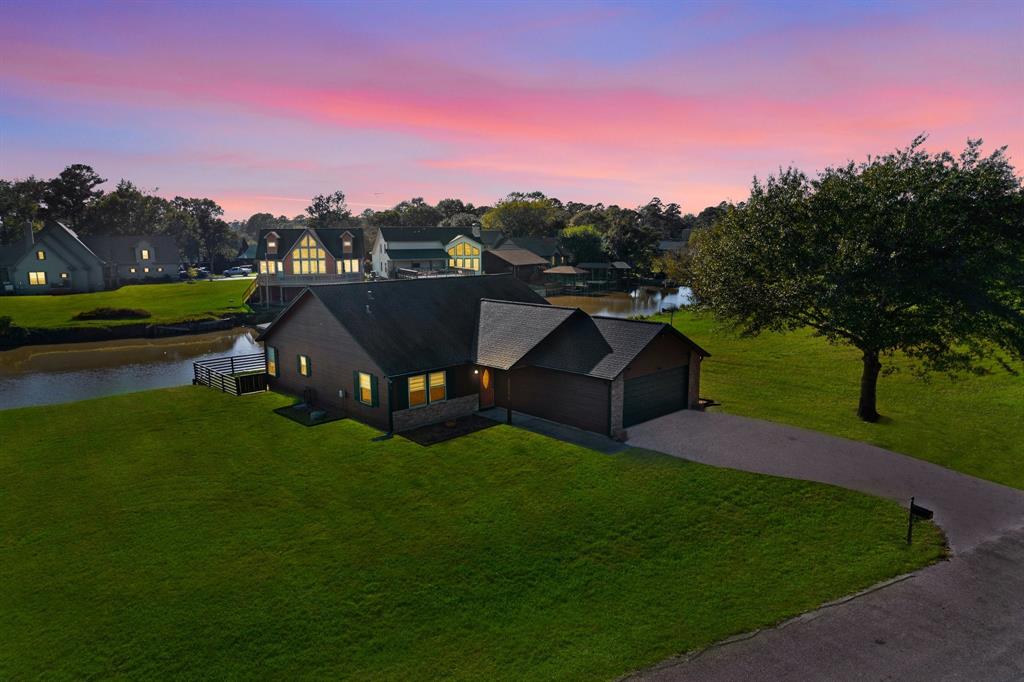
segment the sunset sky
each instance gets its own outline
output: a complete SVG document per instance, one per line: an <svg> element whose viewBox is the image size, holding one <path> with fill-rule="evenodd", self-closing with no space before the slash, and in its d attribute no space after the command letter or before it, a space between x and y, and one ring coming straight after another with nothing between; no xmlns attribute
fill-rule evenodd
<svg viewBox="0 0 1024 682"><path fill-rule="evenodd" d="M4 1L0 6L0 177L53 176L69 163L88 163L112 182L123 177L162 195L209 196L234 219L259 211L296 215L314 194L343 189L355 210L386 207L415 195L433 202L448 196L489 204L509 192L539 190L565 200L637 205L656 195L694 212L725 199L743 200L753 177L793 163L809 171L907 144L918 132L930 133L929 148L961 148L967 137L984 137L987 149L1005 144L1018 168L1024 167L1024 2L964 3L456 3L61 3Z"/></svg>

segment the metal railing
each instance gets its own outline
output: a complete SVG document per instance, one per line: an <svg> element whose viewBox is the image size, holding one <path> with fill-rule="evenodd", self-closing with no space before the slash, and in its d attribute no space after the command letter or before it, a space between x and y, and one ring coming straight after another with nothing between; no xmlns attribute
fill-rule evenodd
<svg viewBox="0 0 1024 682"><path fill-rule="evenodd" d="M215 358L193 362L194 374L193 384L207 386L236 396L265 390L267 385L266 362L263 353Z"/></svg>

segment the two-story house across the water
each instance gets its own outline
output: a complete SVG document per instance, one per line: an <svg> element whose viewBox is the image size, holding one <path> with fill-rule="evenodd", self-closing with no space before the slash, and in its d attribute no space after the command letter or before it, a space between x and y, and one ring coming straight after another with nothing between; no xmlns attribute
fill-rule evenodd
<svg viewBox="0 0 1024 682"><path fill-rule="evenodd" d="M288 302L307 286L362 281L364 270L364 243L362 230L358 228L320 228L299 227L295 228L278 228L261 230L256 251L258 273L256 299L261 302L278 303Z"/></svg>
<svg viewBox="0 0 1024 682"><path fill-rule="evenodd" d="M456 275L479 275L483 273L482 258L483 248L479 234L472 228L428 227L381 227L372 252L372 270L378 277L390 279Z"/></svg>

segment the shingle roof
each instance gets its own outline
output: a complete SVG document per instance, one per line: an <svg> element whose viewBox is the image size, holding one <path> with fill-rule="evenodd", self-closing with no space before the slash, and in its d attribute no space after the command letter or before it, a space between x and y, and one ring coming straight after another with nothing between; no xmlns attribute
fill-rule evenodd
<svg viewBox="0 0 1024 682"><path fill-rule="evenodd" d="M564 265L553 267L545 270L543 274L562 275L583 275L588 274L588 271L574 266Z"/></svg>
<svg viewBox="0 0 1024 682"><path fill-rule="evenodd" d="M547 260L528 250L515 247L503 246L488 252L514 266L549 265Z"/></svg>
<svg viewBox="0 0 1024 682"><path fill-rule="evenodd" d="M477 330L474 362L499 369L506 370L514 365L577 311L577 309L552 306L545 303L536 304L511 303L504 300L486 300L481 300Z"/></svg>
<svg viewBox="0 0 1024 682"><path fill-rule="evenodd" d="M447 252L443 249L388 249L388 256L393 260L443 260L448 258Z"/></svg>
<svg viewBox="0 0 1024 682"><path fill-rule="evenodd" d="M481 276L352 283L311 287L304 295L316 296L389 377L469 362L473 354L480 300L485 298L544 304L544 299L527 285L509 275L481 275ZM287 314L286 309L264 333L268 335Z"/></svg>
<svg viewBox="0 0 1024 682"><path fill-rule="evenodd" d="M481 230L479 240L482 245L490 249L496 248L507 240L503 233L499 230Z"/></svg>
<svg viewBox="0 0 1024 682"><path fill-rule="evenodd" d="M310 230L326 250L335 258L347 257L352 258L361 258L363 254L363 232L361 228L353 227L342 227L338 228L319 228ZM282 257L290 251L298 240L307 231L306 227L298 228L284 228L262 229L260 232L258 245L255 258L266 259L266 236L272 232L277 234L277 256ZM342 235L347 232L352 235L352 255L344 254Z"/></svg>
<svg viewBox="0 0 1024 682"><path fill-rule="evenodd" d="M613 264L607 262L581 262L576 265L581 268L588 270L598 270L611 269Z"/></svg>
<svg viewBox="0 0 1024 682"><path fill-rule="evenodd" d="M412 241L414 242L435 241L446 244L460 236L465 236L478 242L478 238L474 237L470 227L455 228L451 227L381 227L378 232L388 244Z"/></svg>
<svg viewBox="0 0 1024 682"><path fill-rule="evenodd" d="M137 263L137 255L132 251L139 248L140 243L147 242L152 249L151 260L158 262L177 262L181 259L175 239L169 235L90 235L79 238L97 257L109 264L128 263Z"/></svg>
<svg viewBox="0 0 1024 682"><path fill-rule="evenodd" d="M516 246L530 251L549 260L552 256L561 254L561 250L557 238L553 237L517 237L510 239Z"/></svg>

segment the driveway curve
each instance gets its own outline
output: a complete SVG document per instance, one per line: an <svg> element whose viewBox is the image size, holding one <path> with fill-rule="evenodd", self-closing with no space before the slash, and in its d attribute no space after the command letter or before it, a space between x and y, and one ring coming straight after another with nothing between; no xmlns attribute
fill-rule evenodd
<svg viewBox="0 0 1024 682"><path fill-rule="evenodd" d="M867 444L795 427L715 412L681 411L629 428L628 444L707 464L784 477L827 483L898 501L906 506L913 495L916 503L934 510L935 520L944 530L954 553L964 552L1024 526L1024 491L976 478L924 461Z"/></svg>

